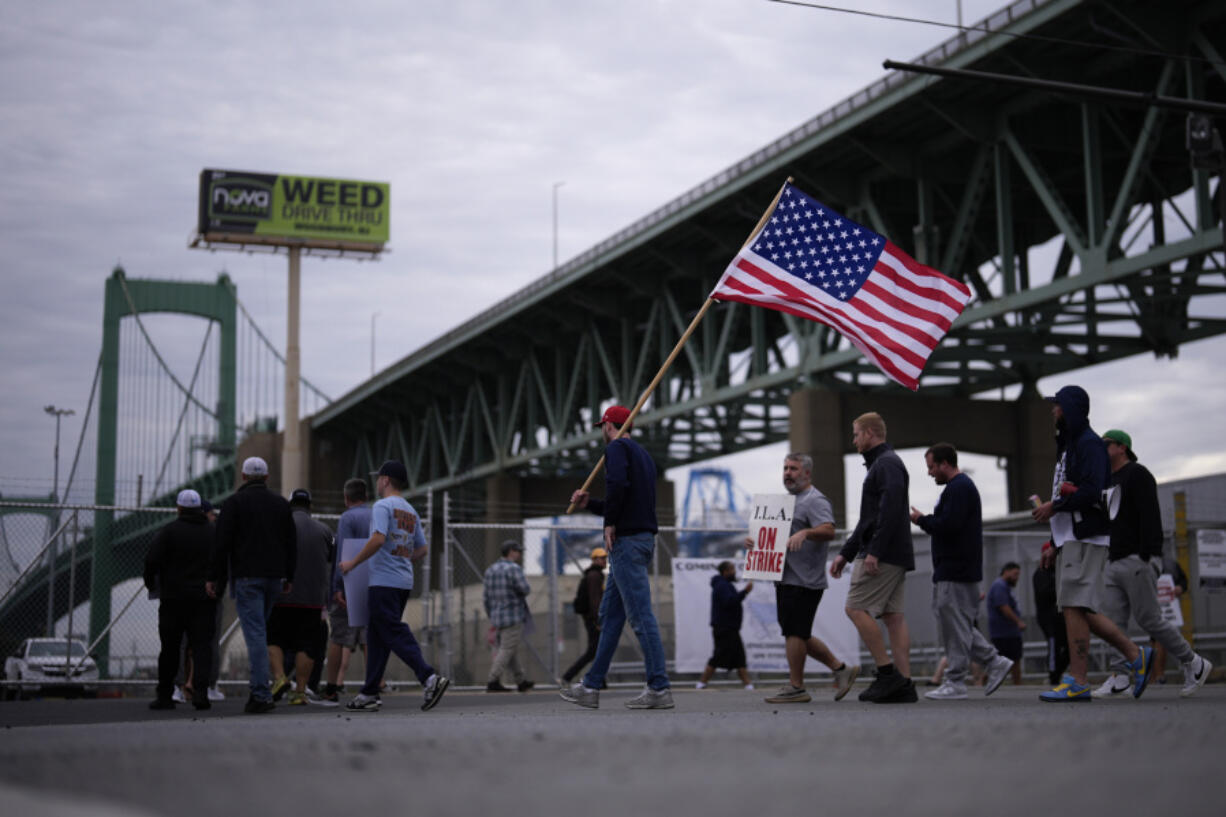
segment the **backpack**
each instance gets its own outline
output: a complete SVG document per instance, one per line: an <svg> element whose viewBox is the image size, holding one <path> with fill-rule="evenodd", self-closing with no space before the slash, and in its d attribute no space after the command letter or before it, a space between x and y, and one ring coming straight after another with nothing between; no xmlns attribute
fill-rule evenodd
<svg viewBox="0 0 1226 817"><path fill-rule="evenodd" d="M585 572L578 585L572 605L575 613L581 616L585 616L591 614L591 605L590 594L587 587L588 574Z"/></svg>

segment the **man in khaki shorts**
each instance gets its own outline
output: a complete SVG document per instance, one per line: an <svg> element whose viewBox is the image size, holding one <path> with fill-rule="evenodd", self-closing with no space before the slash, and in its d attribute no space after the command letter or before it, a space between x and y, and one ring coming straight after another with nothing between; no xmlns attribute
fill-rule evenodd
<svg viewBox="0 0 1226 817"><path fill-rule="evenodd" d="M1131 676L1133 697L1140 698L1149 682L1152 647L1137 647L1104 612L1104 576L1110 547L1110 521L1101 493L1110 483L1110 460L1103 440L1089 425L1090 398L1083 389L1075 385L1062 387L1054 397L1044 398L1052 403L1058 457L1053 478L1052 499L1039 505L1031 514L1037 522L1050 522L1054 549L1043 552L1043 566L1056 565L1057 602L1063 613L1071 652L1068 672L1057 686L1039 696L1045 702L1088 702L1093 698L1087 675L1091 632L1121 652Z"/></svg>
<svg viewBox="0 0 1226 817"><path fill-rule="evenodd" d="M913 703L919 699L909 673L909 634L904 615L904 581L906 572L915 569L910 526L908 490L909 478L903 462L886 442L886 427L881 415L869 412L853 421L853 444L863 456L868 469L863 486L859 522L830 568L831 577L839 578L849 561L854 565L845 610L876 663L875 679L870 687L859 695L859 700L880 703ZM890 659L877 618L884 623L889 634L893 663Z"/></svg>

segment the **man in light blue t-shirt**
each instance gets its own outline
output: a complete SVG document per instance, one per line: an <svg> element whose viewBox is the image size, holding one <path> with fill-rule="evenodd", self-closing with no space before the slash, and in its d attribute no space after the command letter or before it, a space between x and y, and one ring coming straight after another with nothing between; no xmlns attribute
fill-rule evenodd
<svg viewBox="0 0 1226 817"><path fill-rule="evenodd" d="M425 688L425 698L421 708L426 711L436 705L450 683L449 679L436 673L426 661L411 630L401 619L413 585L413 561L424 556L427 548L419 517L413 508L400 494L408 485L407 471L402 463L387 460L378 473L375 491L380 498L372 507L369 539L357 557L340 563L342 573L347 574L364 561L371 560L368 589L367 655L365 683L360 693L345 706L349 711L377 711L381 705L379 686L390 654L394 653L410 667Z"/></svg>

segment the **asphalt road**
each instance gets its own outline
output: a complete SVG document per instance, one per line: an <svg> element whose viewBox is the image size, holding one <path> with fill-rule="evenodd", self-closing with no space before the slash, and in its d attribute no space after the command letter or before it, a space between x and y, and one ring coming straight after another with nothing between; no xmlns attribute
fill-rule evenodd
<svg viewBox="0 0 1226 817"><path fill-rule="evenodd" d="M1157 687L1141 698L1055 706L1037 701L1038 686L1004 687L990 699L973 690L970 701L891 706L831 701L824 687L813 704L765 705L762 691L677 689L675 711L628 711L621 705L635 690L606 690L599 711L582 710L562 701L551 691L504 695L451 691L433 712L420 712L418 691L392 694L379 714L353 714L334 709L280 707L266 716L241 715L241 700L233 697L201 715L184 706L173 712L150 712L144 700L54 700L0 703L0 815L30 817L47 814L276 815L356 814L477 815L744 815L775 814L1064 815L1225 814L1226 685L1207 685L1195 699L1178 699L1175 688Z"/></svg>

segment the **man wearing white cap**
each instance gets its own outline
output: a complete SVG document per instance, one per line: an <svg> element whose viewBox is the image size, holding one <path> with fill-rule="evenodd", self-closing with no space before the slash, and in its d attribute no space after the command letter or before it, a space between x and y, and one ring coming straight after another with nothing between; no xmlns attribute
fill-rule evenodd
<svg viewBox="0 0 1226 817"><path fill-rule="evenodd" d="M206 593L206 579L214 536L214 527L203 511L201 498L195 490L187 489L179 493L176 501L178 517L156 533L145 560L144 581L149 590L159 593L158 629L161 645L158 661L158 680L155 700L149 704L151 709L168 710L176 708L173 696L182 638L186 635L195 663L196 677L202 679L193 692L193 705L198 710L210 709L205 682L210 673L216 601Z"/></svg>
<svg viewBox="0 0 1226 817"><path fill-rule="evenodd" d="M249 457L242 464L242 486L221 504L207 588L210 597L215 598L224 588L228 576L233 578L233 592L250 662L250 695L245 708L246 713L259 714L274 708L270 687L270 668L267 647L267 621L273 605L282 592L290 593L296 566L296 531L289 502L267 488L268 466L261 457Z"/></svg>

